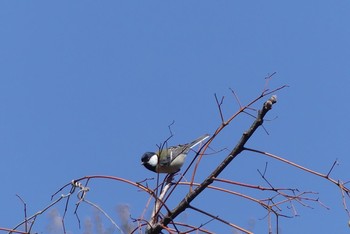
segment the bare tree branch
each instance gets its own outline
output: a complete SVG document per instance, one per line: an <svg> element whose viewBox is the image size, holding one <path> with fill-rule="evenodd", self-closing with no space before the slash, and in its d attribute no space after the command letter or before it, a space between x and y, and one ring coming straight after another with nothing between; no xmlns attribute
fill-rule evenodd
<svg viewBox="0 0 350 234"><path fill-rule="evenodd" d="M265 116L272 107L272 105L276 102L276 98L277 97L273 96L264 103L262 109L260 110L256 119L249 129L244 133L239 141L235 147L219 166L201 183L201 185L196 188L192 191L187 194L184 199L180 202L178 206L171 211L155 226L148 229L148 233L156 233L156 234L160 233L162 229L166 226L173 220L182 212L189 207L190 203L206 188L213 182L215 178L219 176L222 171L227 167L232 160L244 150L244 146L249 139L258 128L258 127L262 125Z"/></svg>

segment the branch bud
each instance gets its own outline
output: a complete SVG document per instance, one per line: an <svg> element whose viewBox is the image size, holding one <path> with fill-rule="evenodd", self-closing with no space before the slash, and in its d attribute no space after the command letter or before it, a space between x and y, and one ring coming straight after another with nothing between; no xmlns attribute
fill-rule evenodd
<svg viewBox="0 0 350 234"><path fill-rule="evenodd" d="M274 95L269 98L271 99L269 99L265 102L264 107L269 110L273 107L271 106L277 102L277 97L278 96Z"/></svg>

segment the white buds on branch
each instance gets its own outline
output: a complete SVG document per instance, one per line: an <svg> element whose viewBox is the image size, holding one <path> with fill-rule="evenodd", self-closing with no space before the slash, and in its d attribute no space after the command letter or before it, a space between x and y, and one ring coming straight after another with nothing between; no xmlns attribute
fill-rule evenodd
<svg viewBox="0 0 350 234"><path fill-rule="evenodd" d="M273 107L271 106L277 102L277 95L273 95L269 98L271 99L269 99L264 103L264 107L269 110Z"/></svg>

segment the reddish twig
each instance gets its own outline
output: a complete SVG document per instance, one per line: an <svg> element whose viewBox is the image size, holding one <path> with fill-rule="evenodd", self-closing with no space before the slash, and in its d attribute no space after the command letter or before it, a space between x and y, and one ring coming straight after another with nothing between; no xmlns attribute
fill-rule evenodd
<svg viewBox="0 0 350 234"><path fill-rule="evenodd" d="M11 233L27 234L30 234L26 231L18 231L20 230L6 228L0 227L0 231L5 231Z"/></svg>
<svg viewBox="0 0 350 234"><path fill-rule="evenodd" d="M210 217L223 223L240 231L247 234L253 234L253 233L239 226L229 222L223 219L218 217L219 216L215 216L209 213L195 207L191 205L190 204L188 208L192 209L198 212Z"/></svg>

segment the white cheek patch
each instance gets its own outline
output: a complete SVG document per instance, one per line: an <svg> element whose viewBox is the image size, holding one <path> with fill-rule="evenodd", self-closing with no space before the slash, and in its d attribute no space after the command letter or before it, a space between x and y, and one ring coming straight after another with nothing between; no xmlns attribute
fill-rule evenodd
<svg viewBox="0 0 350 234"><path fill-rule="evenodd" d="M155 153L149 160L148 163L153 166L157 166L158 162L158 157Z"/></svg>

